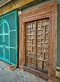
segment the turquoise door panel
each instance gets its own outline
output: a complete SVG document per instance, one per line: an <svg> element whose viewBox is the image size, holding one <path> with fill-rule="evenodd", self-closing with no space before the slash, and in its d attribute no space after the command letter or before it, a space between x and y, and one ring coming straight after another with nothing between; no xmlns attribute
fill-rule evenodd
<svg viewBox="0 0 60 82"><path fill-rule="evenodd" d="M14 11L1 17L0 18L0 59L6 62L15 66L17 66L18 62L18 20L17 22L18 18L18 14L17 11Z"/></svg>

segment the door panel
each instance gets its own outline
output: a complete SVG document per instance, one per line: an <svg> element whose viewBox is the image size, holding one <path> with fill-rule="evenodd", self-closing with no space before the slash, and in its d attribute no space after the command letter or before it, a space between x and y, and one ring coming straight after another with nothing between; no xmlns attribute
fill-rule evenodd
<svg viewBox="0 0 60 82"><path fill-rule="evenodd" d="M49 19L45 19L37 21L37 70L38 68L42 69L46 69L47 71L47 67L48 55L49 54L48 51L49 47L48 49L49 38L48 40L49 30Z"/></svg>
<svg viewBox="0 0 60 82"><path fill-rule="evenodd" d="M27 23L26 26L26 65L32 67L32 68L36 68L36 22L29 22L31 23Z"/></svg>

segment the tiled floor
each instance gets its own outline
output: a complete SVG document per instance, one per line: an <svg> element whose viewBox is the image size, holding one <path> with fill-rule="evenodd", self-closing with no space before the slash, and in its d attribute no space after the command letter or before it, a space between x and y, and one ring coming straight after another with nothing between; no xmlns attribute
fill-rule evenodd
<svg viewBox="0 0 60 82"><path fill-rule="evenodd" d="M0 61L0 82L47 82L47 81L32 74L25 71L26 72L21 71L18 69L17 69L13 71L11 71L7 69L8 65L9 64L3 63L5 62Z"/></svg>

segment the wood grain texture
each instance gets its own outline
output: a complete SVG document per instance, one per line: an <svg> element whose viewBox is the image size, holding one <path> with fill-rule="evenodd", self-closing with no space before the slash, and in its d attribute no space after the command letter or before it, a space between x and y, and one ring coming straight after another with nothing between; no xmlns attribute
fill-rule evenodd
<svg viewBox="0 0 60 82"><path fill-rule="evenodd" d="M4 6L0 8L0 16L7 13L17 9L20 9L27 5L27 4L32 3L37 0L13 0Z"/></svg>

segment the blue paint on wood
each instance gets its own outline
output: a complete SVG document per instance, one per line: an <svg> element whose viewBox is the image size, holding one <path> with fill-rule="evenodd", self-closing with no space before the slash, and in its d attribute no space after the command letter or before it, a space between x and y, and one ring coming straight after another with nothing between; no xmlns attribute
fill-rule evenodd
<svg viewBox="0 0 60 82"><path fill-rule="evenodd" d="M0 59L6 62L15 66L17 66L18 60L18 20L17 22L18 18L18 14L17 11L13 11L13 12L7 14L1 17L0 18Z"/></svg>

